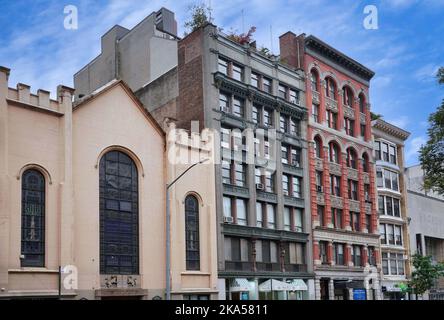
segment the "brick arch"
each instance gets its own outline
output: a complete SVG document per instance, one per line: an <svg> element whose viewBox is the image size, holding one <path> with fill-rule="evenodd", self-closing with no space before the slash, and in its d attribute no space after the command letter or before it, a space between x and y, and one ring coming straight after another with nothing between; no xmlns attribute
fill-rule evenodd
<svg viewBox="0 0 444 320"><path fill-rule="evenodd" d="M344 149L343 145L335 136L331 136L326 139L324 144L325 146L329 146L330 143L333 142L337 144L339 148L341 153L343 153L347 150L345 149Z"/></svg>
<svg viewBox="0 0 444 320"><path fill-rule="evenodd" d="M355 99L358 97L358 91L352 83L345 80L346 81L342 81L339 88L342 95L342 91L344 87L349 87L352 91L354 100Z"/></svg>
<svg viewBox="0 0 444 320"><path fill-rule="evenodd" d="M315 137L318 136L320 137L322 142L323 146L326 146L325 142L326 140L326 138L324 134L321 130L314 129L312 133L312 142L314 142Z"/></svg>

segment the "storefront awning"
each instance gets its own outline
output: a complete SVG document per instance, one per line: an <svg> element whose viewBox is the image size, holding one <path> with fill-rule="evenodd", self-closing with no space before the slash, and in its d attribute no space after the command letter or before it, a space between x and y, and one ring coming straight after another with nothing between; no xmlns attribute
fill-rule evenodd
<svg viewBox="0 0 444 320"><path fill-rule="evenodd" d="M236 278L232 280L231 279L230 287L230 291L233 292L243 292L250 291L250 285L247 279L243 278Z"/></svg>
<svg viewBox="0 0 444 320"><path fill-rule="evenodd" d="M291 289L288 290L295 291L307 291L308 289L308 288L305 282L301 279L294 279L288 284Z"/></svg>
<svg viewBox="0 0 444 320"><path fill-rule="evenodd" d="M280 291L290 291L290 284L289 284L285 282L273 279L269 279L259 285L259 291L261 292Z"/></svg>

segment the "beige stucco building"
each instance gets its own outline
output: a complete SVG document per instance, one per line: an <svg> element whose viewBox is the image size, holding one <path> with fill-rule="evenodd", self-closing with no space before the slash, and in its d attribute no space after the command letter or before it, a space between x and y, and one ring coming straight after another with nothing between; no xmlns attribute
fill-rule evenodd
<svg viewBox="0 0 444 320"><path fill-rule="evenodd" d="M0 298L35 297L59 297L73 299L137 298L142 299L165 298L166 278L166 208L165 185L176 178L188 167L189 163L178 165L168 157L171 146L211 159L212 153L208 143L195 143L193 148L189 148L190 139L185 139L183 133L169 133L169 138L123 82L114 80L73 104L73 89L59 85L56 100L50 99L50 93L43 90L31 95L29 86L19 83L16 89L8 87L9 69L0 66ZM209 162L192 169L171 188L171 287L173 299L214 299L217 285L216 226L214 182L214 167ZM175 140L174 136L182 136L180 143Z"/></svg>

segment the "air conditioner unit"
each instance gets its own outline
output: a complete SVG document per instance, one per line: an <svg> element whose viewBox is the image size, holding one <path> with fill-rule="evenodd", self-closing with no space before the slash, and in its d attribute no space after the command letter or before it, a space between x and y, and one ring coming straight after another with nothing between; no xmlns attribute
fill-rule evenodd
<svg viewBox="0 0 444 320"><path fill-rule="evenodd" d="M256 189L260 190L264 190L264 185L261 183L257 183L256 185Z"/></svg>
<svg viewBox="0 0 444 320"><path fill-rule="evenodd" d="M229 216L224 216L224 223L233 223L234 221L233 217Z"/></svg>
<svg viewBox="0 0 444 320"><path fill-rule="evenodd" d="M293 160L292 163L293 166L300 167L300 165L299 161Z"/></svg>
<svg viewBox="0 0 444 320"><path fill-rule="evenodd" d="M322 194L323 190L323 186L318 186L320 185L316 186L317 190L317 192L321 192Z"/></svg>

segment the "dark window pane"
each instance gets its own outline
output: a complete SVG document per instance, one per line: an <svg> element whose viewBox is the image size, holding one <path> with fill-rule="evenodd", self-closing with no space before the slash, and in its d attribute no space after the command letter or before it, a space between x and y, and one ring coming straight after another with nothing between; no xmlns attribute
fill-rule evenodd
<svg viewBox="0 0 444 320"><path fill-rule="evenodd" d="M108 153L101 159L100 166L100 248L100 274L139 274L139 269L138 196L138 177L136 165L130 157L123 153L118 151L113 151Z"/></svg>
<svg viewBox="0 0 444 320"><path fill-rule="evenodd" d="M21 267L44 267L45 253L45 180L43 175L37 170L28 170L23 173L22 180L22 222L21 253L24 257L21 261Z"/></svg>
<svg viewBox="0 0 444 320"><path fill-rule="evenodd" d="M197 198L193 196L188 196L185 200L185 223L186 245L186 266L187 270L200 270L200 260L199 225L199 206Z"/></svg>

